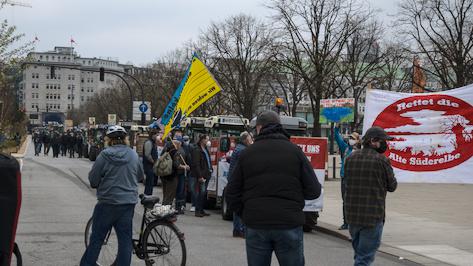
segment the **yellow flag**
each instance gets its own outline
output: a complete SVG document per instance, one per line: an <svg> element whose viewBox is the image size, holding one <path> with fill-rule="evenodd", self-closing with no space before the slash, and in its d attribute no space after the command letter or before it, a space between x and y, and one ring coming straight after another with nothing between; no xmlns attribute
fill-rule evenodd
<svg viewBox="0 0 473 266"><path fill-rule="evenodd" d="M170 131L174 128L180 125L181 121L188 116L203 103L208 100L221 90L221 89L217 82L207 68L198 58L194 56L187 76L185 78L184 85L177 104L169 121L165 126L163 138L166 138Z"/></svg>

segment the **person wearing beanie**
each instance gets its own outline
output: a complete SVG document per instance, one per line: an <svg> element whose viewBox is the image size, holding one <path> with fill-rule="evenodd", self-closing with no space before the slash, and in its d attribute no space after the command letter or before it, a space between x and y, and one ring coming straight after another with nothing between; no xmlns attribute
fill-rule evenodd
<svg viewBox="0 0 473 266"><path fill-rule="evenodd" d="M274 251L280 265L304 266L303 237L303 226L305 222L305 216L303 210L305 201L318 198L321 192L321 186L316 177L312 167L302 150L296 145L290 142L288 134L281 125L279 115L273 111L264 111L256 118L256 129L257 135L254 143L241 152L240 157L231 174L226 190L226 199L230 209L234 211L241 217L246 227L245 238L248 265L271 265L271 258Z"/></svg>

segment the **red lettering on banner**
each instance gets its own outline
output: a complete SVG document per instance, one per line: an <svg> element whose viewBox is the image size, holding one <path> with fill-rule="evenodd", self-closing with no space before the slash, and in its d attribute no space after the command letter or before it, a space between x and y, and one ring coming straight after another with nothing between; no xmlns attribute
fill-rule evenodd
<svg viewBox="0 0 473 266"><path fill-rule="evenodd" d="M417 172L428 171L436 171L454 167L473 157L473 107L468 103L458 98L447 95L436 94L434 95L416 95L399 100L384 109L374 121L373 126L379 126L385 129L388 134L396 138L389 142L388 149L386 156L390 159L393 166L400 169Z"/></svg>

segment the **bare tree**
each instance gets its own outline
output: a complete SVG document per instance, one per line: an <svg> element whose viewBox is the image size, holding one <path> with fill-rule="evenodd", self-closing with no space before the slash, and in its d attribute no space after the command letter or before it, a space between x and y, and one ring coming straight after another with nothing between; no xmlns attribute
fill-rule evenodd
<svg viewBox="0 0 473 266"><path fill-rule="evenodd" d="M460 87L473 82L473 0L403 0L400 6L400 22L401 30L414 41L418 48L416 52L426 59L431 66L435 74L440 80L443 85L448 88Z"/></svg>
<svg viewBox="0 0 473 266"><path fill-rule="evenodd" d="M337 66L339 70L337 74L340 74L343 80L340 90L349 97L355 99L354 114L354 123L352 123L352 130L359 129L363 119L359 116L358 107L359 103L366 89L377 76L381 74L383 54L380 48L380 44L383 34L383 27L376 21L365 21L362 18L362 21L353 23L356 25L354 33L349 36L346 43L346 53Z"/></svg>
<svg viewBox="0 0 473 266"><path fill-rule="evenodd" d="M285 37L285 42L294 53L293 60L288 60L303 79L307 85L307 91L310 98L312 111L314 118L312 135L320 137L321 127L319 123L320 99L333 96L335 90L332 78L349 37L354 33L356 26L353 22L363 22L364 12L350 0L296 0L292 1L282 0L272 0L268 6L275 11L274 22L280 25Z"/></svg>
<svg viewBox="0 0 473 266"><path fill-rule="evenodd" d="M377 76L372 85L373 87L384 90L406 92L411 88L412 73L411 72L411 54L403 43L392 42L387 44L383 49L383 53L381 73Z"/></svg>
<svg viewBox="0 0 473 266"><path fill-rule="evenodd" d="M204 44L204 49L199 49L206 54L211 70L222 87L224 98L219 100L229 101L226 104L230 110L247 118L251 118L255 112L257 104L262 94L262 85L272 62L273 52L272 45L273 33L267 25L253 17L242 14L241 15L233 16L220 23L212 23L207 30L202 33L200 37L200 43Z"/></svg>

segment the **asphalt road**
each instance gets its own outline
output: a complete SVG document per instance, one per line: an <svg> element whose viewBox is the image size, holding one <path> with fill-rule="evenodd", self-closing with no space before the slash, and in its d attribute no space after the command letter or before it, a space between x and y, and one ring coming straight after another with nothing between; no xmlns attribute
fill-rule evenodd
<svg viewBox="0 0 473 266"><path fill-rule="evenodd" d="M43 155L37 157L33 156L31 144L23 162L23 200L17 237L17 241L23 255L24 265L77 265L84 251L84 229L96 202L94 191L87 186L86 176L92 164L86 159L75 159L63 158L53 159L51 154L47 157ZM232 238L232 223L223 220L217 211L211 211L212 216L204 218L197 218L190 212L178 217L177 225L185 233L188 258L187 265L204 266L220 265L246 265L246 257L244 239ZM304 235L306 265L353 265L353 253L349 242L318 232L313 232ZM378 254L374 265L410 265L409 263L385 254ZM137 206L134 220L138 221L142 210L141 206ZM132 265L145 265L135 258ZM278 265L277 260L273 256L273 265ZM138 230L139 224L135 221L135 230ZM154 194L161 194L156 189ZM142 185L139 190L144 191Z"/></svg>

